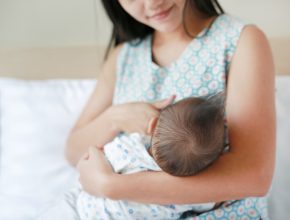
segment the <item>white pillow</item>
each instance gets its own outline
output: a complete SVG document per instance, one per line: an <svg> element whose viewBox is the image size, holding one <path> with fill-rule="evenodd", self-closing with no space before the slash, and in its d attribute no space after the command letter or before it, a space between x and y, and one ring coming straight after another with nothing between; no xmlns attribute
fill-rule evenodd
<svg viewBox="0 0 290 220"><path fill-rule="evenodd" d="M40 207L49 202L59 194L70 188L77 181L77 173L66 161L64 157L64 151L65 141L69 131L75 122L96 84L96 80L57 80L35 81L26 81L1 78L0 83L0 175L0 219L11 220L30 220L35 218L35 215Z"/></svg>
<svg viewBox="0 0 290 220"><path fill-rule="evenodd" d="M277 123L277 141L276 164L275 171L269 203L269 209L270 219L288 219L290 214L289 206L290 202L290 192L289 188L290 184L290 176L288 173L290 169L290 162L289 158L290 154L290 93L290 76L276 76L276 101Z"/></svg>

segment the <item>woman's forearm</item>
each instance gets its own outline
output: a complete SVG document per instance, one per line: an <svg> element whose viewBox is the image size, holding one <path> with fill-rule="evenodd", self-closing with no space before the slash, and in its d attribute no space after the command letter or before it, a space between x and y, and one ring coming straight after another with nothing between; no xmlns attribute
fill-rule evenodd
<svg viewBox="0 0 290 220"><path fill-rule="evenodd" d="M247 166L240 164L241 158L237 158L229 153L220 157L218 161L209 168L194 176L188 177L175 177L163 172L142 172L133 174L123 175L117 174L110 178L116 178L113 180L107 182L107 196L116 200L130 200L145 203L170 204L184 204L210 202L216 202L254 196L262 196L266 194L269 187L270 180L265 181L265 178L261 172L257 172L258 168L253 168L250 164ZM239 169L239 173L235 172Z"/></svg>
<svg viewBox="0 0 290 220"><path fill-rule="evenodd" d="M81 156L86 152L89 146L96 146L100 147L111 141L116 135L120 132L116 126L111 116L111 108L109 108L85 126L74 130L71 132L67 140L66 155L67 159L72 165L76 165Z"/></svg>

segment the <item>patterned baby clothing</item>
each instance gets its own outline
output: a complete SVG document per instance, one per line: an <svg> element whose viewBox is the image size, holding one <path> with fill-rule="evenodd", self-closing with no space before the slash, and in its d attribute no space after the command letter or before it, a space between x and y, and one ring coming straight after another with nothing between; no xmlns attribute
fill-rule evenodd
<svg viewBox="0 0 290 220"><path fill-rule="evenodd" d="M91 196L84 191L81 191L77 200L77 209L80 216L81 220L107 220L111 219L120 220L142 220L146 219L151 220L151 219L162 220L178 219L184 212L189 211L202 212L210 210L214 207L215 203L192 204L178 205L170 204L172 205L144 204L128 201L117 201L105 198ZM126 174L149 170L154 171L162 171L147 151L150 144L145 136L136 133L128 134L122 133L116 137L113 141L104 146L104 152L108 160L112 166L115 172L119 173Z"/></svg>

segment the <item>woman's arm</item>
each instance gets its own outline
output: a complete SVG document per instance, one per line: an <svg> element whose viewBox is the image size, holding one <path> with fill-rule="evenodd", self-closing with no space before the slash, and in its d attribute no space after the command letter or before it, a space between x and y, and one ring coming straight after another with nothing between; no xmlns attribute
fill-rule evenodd
<svg viewBox="0 0 290 220"><path fill-rule="evenodd" d="M104 190L101 193L113 199L122 199L148 203L170 204L171 203L197 203L213 201L220 201L243 198L253 196L263 196L267 193L271 183L274 168L275 152L275 134L276 130L275 115L274 90L274 67L271 52L265 35L257 28L253 26L248 26L243 31L234 57L231 65L228 83L227 100L227 104L226 108L227 112L231 149L229 153L223 155L213 164L205 170L194 176L188 177L177 177L171 176L163 172L145 172L126 175L122 175L110 173L106 174L100 172L95 178L95 184L97 185L97 178L106 181L100 181L106 184L102 187L97 188ZM92 189L90 193L100 194Z"/></svg>
<svg viewBox="0 0 290 220"><path fill-rule="evenodd" d="M80 158L87 150L89 146L102 146L107 143L115 137L119 132L114 125L110 116L108 112L112 103L113 96L115 83L115 77L117 57L122 46L117 46L112 52L109 57L105 62L102 68L99 76L97 85L92 95L87 103L85 108L71 131L67 140L66 155L67 158L70 163L75 166Z"/></svg>
<svg viewBox="0 0 290 220"><path fill-rule="evenodd" d="M164 108L174 100L175 96L153 103L139 102L134 102L117 105L112 105L113 93L114 93L116 76L115 77L117 57L122 46L119 46L113 50L108 59L104 64L96 87L87 104L71 132L67 140L66 157L71 164L75 166L79 160L87 150L89 146L94 146L100 148L104 145L112 140L121 130L129 133L134 132L146 133L148 129L148 121L153 117L160 115L160 109Z"/></svg>

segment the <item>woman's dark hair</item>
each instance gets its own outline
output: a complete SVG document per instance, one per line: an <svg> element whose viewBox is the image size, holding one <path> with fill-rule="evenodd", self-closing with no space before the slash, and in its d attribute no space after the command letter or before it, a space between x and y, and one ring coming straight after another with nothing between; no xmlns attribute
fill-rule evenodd
<svg viewBox="0 0 290 220"><path fill-rule="evenodd" d="M136 39L142 40L144 38L149 34L153 33L154 30L150 27L141 23L136 20L125 11L120 4L118 0L102 0L102 3L106 12L110 19L113 25L113 29L110 41L106 52L105 59L107 58L109 50L112 46L116 46L121 43L124 42ZM192 10L196 9L203 15L207 17L217 16L224 13L224 11L218 2L218 0L186 0L183 14L183 18L186 10L191 8ZM183 20L183 24L188 35L190 35L185 23L184 19Z"/></svg>

